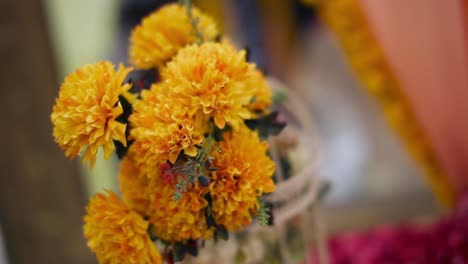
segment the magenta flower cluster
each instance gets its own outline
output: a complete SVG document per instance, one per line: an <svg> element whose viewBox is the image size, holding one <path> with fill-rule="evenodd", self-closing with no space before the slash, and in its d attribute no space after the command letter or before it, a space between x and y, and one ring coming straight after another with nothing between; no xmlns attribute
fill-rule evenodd
<svg viewBox="0 0 468 264"><path fill-rule="evenodd" d="M468 263L468 196L465 196L451 214L430 225L407 224L396 226L381 226L369 231L361 232L353 232L337 235L331 238L328 242L328 246L330 257L330 264L463 264Z"/></svg>

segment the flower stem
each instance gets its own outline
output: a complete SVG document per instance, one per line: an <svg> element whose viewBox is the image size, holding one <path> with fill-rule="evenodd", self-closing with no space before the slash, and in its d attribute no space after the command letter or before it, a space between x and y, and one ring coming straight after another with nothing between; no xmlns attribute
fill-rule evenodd
<svg viewBox="0 0 468 264"><path fill-rule="evenodd" d="M184 6L185 6L187 14L188 17L193 29L193 33L198 39L198 44L204 43L203 42L203 36L200 30L198 30L199 19L198 17L194 17L192 13L192 1L190 0L179 0L180 3Z"/></svg>

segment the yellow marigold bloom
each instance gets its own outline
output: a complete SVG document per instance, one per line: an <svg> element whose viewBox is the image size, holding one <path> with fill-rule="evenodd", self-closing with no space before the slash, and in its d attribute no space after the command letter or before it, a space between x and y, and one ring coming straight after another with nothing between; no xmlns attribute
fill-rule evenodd
<svg viewBox="0 0 468 264"><path fill-rule="evenodd" d="M90 200L85 218L84 232L85 236L88 240L88 246L96 255L100 264L125 264L129 263L150 264L157 264L162 263L161 255L148 236L147 231L149 223L136 213L128 209L114 193L108 191L108 195L98 194Z"/></svg>
<svg viewBox="0 0 468 264"><path fill-rule="evenodd" d="M258 114L255 112L267 112L268 108L272 103L272 91L270 86L264 76L262 72L252 66L251 74L251 78L247 81L247 85L254 88L254 92L252 101L246 107L254 113L252 114Z"/></svg>
<svg viewBox="0 0 468 264"><path fill-rule="evenodd" d="M189 46L180 50L178 54L167 65L162 72L162 77L168 84L171 89L171 94L189 108L190 115L194 115L198 118L205 116L213 119L216 125L220 128L224 128L226 124L237 130L244 120L251 118L251 114L247 107L253 96L254 92L254 88L247 85L247 81L250 77L250 70L253 66L248 64L245 59L245 51L238 52L232 45L219 43L208 42L199 46L195 45Z"/></svg>
<svg viewBox="0 0 468 264"><path fill-rule="evenodd" d="M247 127L242 127L238 133L224 133L224 140L219 143L220 151L214 151L212 155L215 157L213 166L219 168L219 171L213 172L211 176L210 192L213 198L212 207L213 212L216 223L224 225L229 231L238 230L251 223L252 219L251 214L256 212L259 206L258 197L265 193L273 192L275 187L272 177L275 169L275 164L267 155L268 145L259 139L257 132L250 131Z"/></svg>
<svg viewBox="0 0 468 264"><path fill-rule="evenodd" d="M257 69L256 65L251 63L250 66L249 78L246 81L246 86L252 88L253 97L251 101L246 107L252 112L253 117L258 115L259 112L266 112L269 110L267 109L272 103L272 91L270 86L263 73L258 69ZM235 49L235 46L231 39L224 37L221 40L221 44L230 46Z"/></svg>
<svg viewBox="0 0 468 264"><path fill-rule="evenodd" d="M114 149L113 139L119 141L126 145L125 130L127 125L117 122L116 118L122 114L123 110L118 98L120 94L124 93L130 89L130 84L123 84L125 78L132 69L126 68L121 64L117 72L111 62L97 62L99 63L86 65L78 69L73 73L66 77L62 85L51 115L51 120L54 126L53 133L56 141L66 153L67 156L74 158L85 149L85 154L82 162L89 160L92 166L95 161L95 157L98 149L101 145L104 150L105 157L109 158Z"/></svg>
<svg viewBox="0 0 468 264"><path fill-rule="evenodd" d="M153 225L153 231L155 235L163 240L174 242L190 239L199 239L197 238L207 239L211 238L213 234L213 228L208 228L204 213L204 208L209 204L203 197L209 190L202 187L197 183L192 186L188 185L187 191L183 193L181 199L177 201L174 198L174 187L161 177L155 177L152 187L155 191L152 198L150 221Z"/></svg>
<svg viewBox="0 0 468 264"><path fill-rule="evenodd" d="M133 210L137 211L141 215L148 215L148 208L149 208L151 192L152 192L150 185L150 180L147 175L143 173L142 169L138 167L135 159L138 157L134 155L131 145L125 158L121 161L120 168L119 177L120 189L122 193L123 199L126 205Z"/></svg>
<svg viewBox="0 0 468 264"><path fill-rule="evenodd" d="M188 109L178 102L177 98L171 97L167 95L168 87L163 84L156 84L149 90L142 91L142 99L134 105L133 113L129 119L133 128L131 132L131 136L135 141L132 146L136 153L141 158L137 159L149 166L144 165L150 173L162 163L168 160L174 164L182 150L187 156L195 156L197 153L197 146L202 143L208 122L208 120L204 120L193 118L188 115Z"/></svg>
<svg viewBox="0 0 468 264"><path fill-rule="evenodd" d="M195 33L191 23L187 15L185 7L178 4L170 4L164 6L143 19L141 25L137 26L132 33L130 40L130 46L129 50L130 56L130 62L138 68L147 69L160 66L174 56L180 48L198 41L198 37ZM198 18L197 30L201 33L204 41L214 40L219 33L216 25L212 18L204 14L197 9L192 7L192 16Z"/></svg>
<svg viewBox="0 0 468 264"><path fill-rule="evenodd" d="M138 95L135 93L129 92L131 91L127 91L123 93L122 94L122 95L129 103L133 105L138 99Z"/></svg>
<svg viewBox="0 0 468 264"><path fill-rule="evenodd" d="M258 69L257 69L256 65L251 63L249 70L250 70L248 79L246 79L246 83L247 87L252 88L253 97L251 101L246 107L252 112L252 117L258 116L259 112L268 112L268 108L272 103L272 91L270 86L263 73ZM224 37L221 40L221 44L230 46L235 49L235 46L231 39Z"/></svg>

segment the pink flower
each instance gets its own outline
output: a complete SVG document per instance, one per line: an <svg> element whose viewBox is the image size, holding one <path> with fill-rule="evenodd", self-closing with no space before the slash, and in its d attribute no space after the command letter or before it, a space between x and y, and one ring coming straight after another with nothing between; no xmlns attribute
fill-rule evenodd
<svg viewBox="0 0 468 264"><path fill-rule="evenodd" d="M459 203L457 207L451 215L428 226L424 226L411 224L406 224L398 226L390 226L384 225L369 231L361 232L352 232L333 236L328 242L328 246L331 264L411 264L463 264L468 263L468 196L465 196ZM312 252L314 258L316 259L316 253Z"/></svg>

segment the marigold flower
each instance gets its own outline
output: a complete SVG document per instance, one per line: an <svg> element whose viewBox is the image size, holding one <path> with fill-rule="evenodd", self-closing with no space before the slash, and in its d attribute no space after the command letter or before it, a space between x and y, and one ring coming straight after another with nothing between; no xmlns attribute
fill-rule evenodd
<svg viewBox="0 0 468 264"><path fill-rule="evenodd" d="M224 128L226 124L237 130L244 120L251 118L251 114L247 107L253 96L254 92L254 88L247 85L247 81L250 77L250 69L254 66L248 64L245 59L245 51L237 52L233 46L228 44L207 42L199 46L194 45L183 48L163 70L161 74L163 78L171 89L172 97L182 101L184 105L188 106L190 115L194 115L201 119L204 116L213 119L217 127Z"/></svg>
<svg viewBox="0 0 468 264"><path fill-rule="evenodd" d="M213 198L212 207L213 213L216 223L223 225L230 231L241 229L245 225L251 224L252 219L252 215L259 207L258 199L262 194L273 192L275 187L272 177L275 169L275 164L267 155L268 145L259 139L257 132L254 132L243 126L237 133L230 132L224 133L224 140L219 142L220 151L213 151L214 162L213 166L220 169L212 173L211 177L210 192Z"/></svg>
<svg viewBox="0 0 468 264"><path fill-rule="evenodd" d="M252 101L246 106L251 111L253 115L257 115L259 111L260 112L268 112L268 108L272 103L272 91L270 86L264 76L263 73L256 68L252 66L251 74L251 78L248 78L247 85L254 88Z"/></svg>
<svg viewBox="0 0 468 264"><path fill-rule="evenodd" d="M132 147L139 157L138 162L151 177L159 168L160 164L168 160L172 163L175 163L179 155L183 150L186 155L194 157L197 153L197 148L203 141L208 121L192 118L188 114L188 110L180 104L177 104L177 98L172 98L167 95L167 86L156 84L149 90L142 91L142 99L134 105L134 110L129 119L133 128L131 132L131 136L135 141Z"/></svg>
<svg viewBox="0 0 468 264"><path fill-rule="evenodd" d="M128 209L114 193L109 191L106 195L102 194L98 194L90 200L85 218L84 232L85 236L88 240L88 247L96 254L100 264L125 264L129 263L156 264L162 263L161 255L148 236L147 231L149 223L136 213Z"/></svg>
<svg viewBox="0 0 468 264"><path fill-rule="evenodd" d="M170 4L164 6L143 19L142 23L136 27L132 33L130 40L130 62L138 68L147 69L160 66L176 54L179 49L189 44L195 43L199 38L195 33L186 11L185 7L178 4ZM214 40L219 33L217 27L212 18L204 14L194 7L191 9L193 17L198 18L197 29L203 37L203 41L207 41Z"/></svg>
<svg viewBox="0 0 468 264"><path fill-rule="evenodd" d="M196 182L191 187L188 182L187 189L177 202L174 198L174 189L173 185L169 184L161 177L155 177L152 187L155 191L153 195L151 206L150 222L154 224L152 230L155 235L163 240L173 242L191 239L208 239L212 237L213 233L213 228L208 228L204 212L205 207L208 206L208 202L202 197L208 192L208 189L202 187Z"/></svg>
<svg viewBox="0 0 468 264"><path fill-rule="evenodd" d="M247 106L247 107L251 112L253 117L258 116L259 112L268 113L268 108L272 103L272 91L270 86L263 73L257 68L255 64L250 63L249 74L249 78L245 80L247 87L252 88L253 97ZM231 39L224 37L221 40L221 44L230 46L235 49L235 46Z"/></svg>
<svg viewBox="0 0 468 264"><path fill-rule="evenodd" d="M137 166L136 157L133 152L131 146L125 158L121 161L120 168L119 177L120 189L122 193L123 199L126 205L133 210L137 211L141 215L148 215L148 208L149 208L151 192L152 192L150 185L150 179L147 175L143 173L142 169Z"/></svg>
<svg viewBox="0 0 468 264"><path fill-rule="evenodd" d="M116 120L123 112L118 96L130 89L131 84L123 84L125 78L132 68L126 68L121 64L117 72L111 62L97 62L99 63L86 65L78 69L73 73L66 77L62 85L51 115L51 120L54 126L53 133L56 141L66 153L67 156L74 158L85 149L85 153L83 163L90 159L91 166L94 164L97 150L102 145L106 159L110 157L114 148L113 140L117 140L126 145L126 140L125 133L126 125L121 123Z"/></svg>

